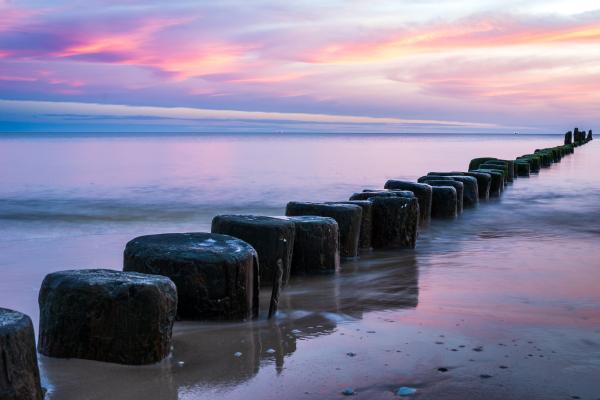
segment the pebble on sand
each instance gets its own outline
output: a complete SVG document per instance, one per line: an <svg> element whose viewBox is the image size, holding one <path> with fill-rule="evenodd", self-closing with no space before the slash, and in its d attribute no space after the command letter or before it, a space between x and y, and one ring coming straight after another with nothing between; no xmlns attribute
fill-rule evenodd
<svg viewBox="0 0 600 400"><path fill-rule="evenodd" d="M350 396L355 394L355 392L353 388L347 388L342 391L342 394L346 396Z"/></svg>
<svg viewBox="0 0 600 400"><path fill-rule="evenodd" d="M417 391L417 389L409 387L401 387L396 391L396 395L399 396L409 396L414 395Z"/></svg>

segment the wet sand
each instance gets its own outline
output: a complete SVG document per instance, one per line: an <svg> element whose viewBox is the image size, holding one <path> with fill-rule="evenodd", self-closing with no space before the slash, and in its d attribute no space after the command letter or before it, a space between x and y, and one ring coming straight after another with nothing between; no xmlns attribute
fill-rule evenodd
<svg viewBox="0 0 600 400"><path fill-rule="evenodd" d="M351 386L359 399L391 399L399 386L417 387L417 399L600 399L600 177L596 171L600 171L600 144L593 142L537 176L517 180L501 197L468 210L455 221L435 221L422 231L416 250L374 252L343 264L337 275L294 279L282 294L277 320L240 323L175 323L173 356L158 365L133 367L80 360L63 360L40 357L43 379L50 399L314 399L343 398L342 390ZM117 234L95 240L50 238L31 241L26 261L45 255L51 260L73 248L70 263L86 265L92 252L101 267L118 258L118 250L130 236ZM36 268L24 266L23 271L8 276L16 282L25 280L33 292L38 289ZM14 301L30 305L31 293L25 293ZM264 291L262 311L266 311L268 291ZM3 241L4 250L15 246Z"/></svg>

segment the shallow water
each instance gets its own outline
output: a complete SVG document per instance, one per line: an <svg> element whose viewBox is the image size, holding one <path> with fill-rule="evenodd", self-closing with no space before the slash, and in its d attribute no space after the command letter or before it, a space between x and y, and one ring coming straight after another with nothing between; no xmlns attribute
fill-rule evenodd
<svg viewBox="0 0 600 400"><path fill-rule="evenodd" d="M156 366L131 367L87 361L40 358L43 380L51 399L132 399L339 398L344 387L353 387L357 398L392 398L400 385L418 388L416 398L547 399L600 399L600 173L600 145L595 140L538 175L517 180L500 198L467 210L456 221L435 221L421 233L416 250L374 252L344 264L337 275L293 280L283 293L278 320L223 324L176 323L173 356ZM207 230L213 214L232 211L281 215L287 200L339 200L360 189L381 187L387 178L414 179L432 170L464 170L471 158L488 155L510 158L562 142L559 136L409 135L249 135L209 135L201 136L116 136L0 138L0 305L30 314L37 327L37 292L45 273L62 269L100 267L120 269L123 245L134 236L149 233Z"/></svg>

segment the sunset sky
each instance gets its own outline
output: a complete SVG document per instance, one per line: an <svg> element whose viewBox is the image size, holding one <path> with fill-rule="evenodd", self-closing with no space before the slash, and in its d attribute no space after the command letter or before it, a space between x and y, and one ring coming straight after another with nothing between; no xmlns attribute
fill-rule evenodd
<svg viewBox="0 0 600 400"><path fill-rule="evenodd" d="M172 131L441 132L507 132L560 133L576 125L587 127L597 122L600 108L600 3L593 1L456 0L450 1L357 0L283 1L253 0L191 1L115 0L0 0L0 131Z"/></svg>

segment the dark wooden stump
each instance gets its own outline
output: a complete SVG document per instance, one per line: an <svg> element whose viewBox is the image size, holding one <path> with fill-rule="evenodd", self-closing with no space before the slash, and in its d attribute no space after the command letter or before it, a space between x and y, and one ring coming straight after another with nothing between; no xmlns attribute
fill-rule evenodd
<svg viewBox="0 0 600 400"><path fill-rule="evenodd" d="M124 254L124 270L168 276L177 286L179 300L177 310L178 319L199 320L240 320L258 316L260 283L258 258L255 249L246 242L228 235L205 233L168 233L164 234L142 236L134 239L127 243Z"/></svg>
<svg viewBox="0 0 600 400"><path fill-rule="evenodd" d="M419 202L420 222L424 225L428 223L431 217L432 190L430 185L425 184L405 181L397 180L388 180L384 187L391 190L405 190L413 192Z"/></svg>
<svg viewBox="0 0 600 400"><path fill-rule="evenodd" d="M491 177L490 193L490 197L499 197L504 189L504 175L503 171L499 170L487 169L480 169L469 172L481 172L489 174Z"/></svg>
<svg viewBox="0 0 600 400"><path fill-rule="evenodd" d="M517 175L521 177L529 177L530 175L530 167L529 163L522 161L520 161L516 163L517 169Z"/></svg>
<svg viewBox="0 0 600 400"><path fill-rule="evenodd" d="M481 172L470 171L463 174L466 176L471 176L477 179L478 188L479 194L479 200L488 200L490 196L491 184L492 178L490 174Z"/></svg>
<svg viewBox="0 0 600 400"><path fill-rule="evenodd" d="M42 400L44 396L40 381L40 377L37 360L33 326L31 320L28 316L16 311L0 308L0 400Z"/></svg>
<svg viewBox="0 0 600 400"><path fill-rule="evenodd" d="M359 249L364 250L370 250L372 247L372 202L365 200L351 200L347 201L333 202L328 202L328 204L351 204L360 206L362 210L361 224L360 228L359 241Z"/></svg>
<svg viewBox="0 0 600 400"><path fill-rule="evenodd" d="M349 258L358 256L358 246L360 234L360 228L362 216L362 210L360 206L349 204L336 204L316 203L294 202L288 202L286 209L286 216L303 216L308 215L329 217L334 219L338 224L340 235L340 256Z"/></svg>
<svg viewBox="0 0 600 400"><path fill-rule="evenodd" d="M295 223L296 237L294 246L291 275L306 275L328 273L334 272L338 269L340 257L339 248L339 231L337 222L333 218L316 216L297 216L288 218Z"/></svg>
<svg viewBox="0 0 600 400"><path fill-rule="evenodd" d="M450 177L437 177L433 178L431 177L425 176L420 178L419 177L419 182L426 183L432 186L450 186L454 187L457 193L457 213L463 213L464 197L464 183L456 181Z"/></svg>
<svg viewBox="0 0 600 400"><path fill-rule="evenodd" d="M374 197L369 200L373 203L373 234L372 241L373 247L378 249L385 248L415 248L418 233L419 217L419 204L417 198L408 198L398 197L394 198L378 197Z"/></svg>
<svg viewBox="0 0 600 400"><path fill-rule="evenodd" d="M432 178L439 177L444 177L453 179L455 181L463 183L463 207L474 207L478 204L479 200L479 191L477 179L475 177L462 175L437 175L430 173L426 176L431 176Z"/></svg>
<svg viewBox="0 0 600 400"><path fill-rule="evenodd" d="M282 268L282 284L286 285L289 279L292 255L294 244L294 222L282 219L264 216L242 215L218 215L213 218L211 229L212 233L229 235L240 239L250 244L258 254L260 265L260 279L261 285L273 285L275 276L278 269Z"/></svg>
<svg viewBox="0 0 600 400"><path fill-rule="evenodd" d="M177 303L177 293L174 283L165 276L130 273L111 270L92 269L55 272L45 276L39 295L40 315L38 351L46 356L64 358L78 358L135 365L155 363L163 359L170 353L172 328L176 313Z"/></svg>
<svg viewBox="0 0 600 400"><path fill-rule="evenodd" d="M452 186L432 186L432 218L453 218L457 216L457 194L456 189Z"/></svg>

